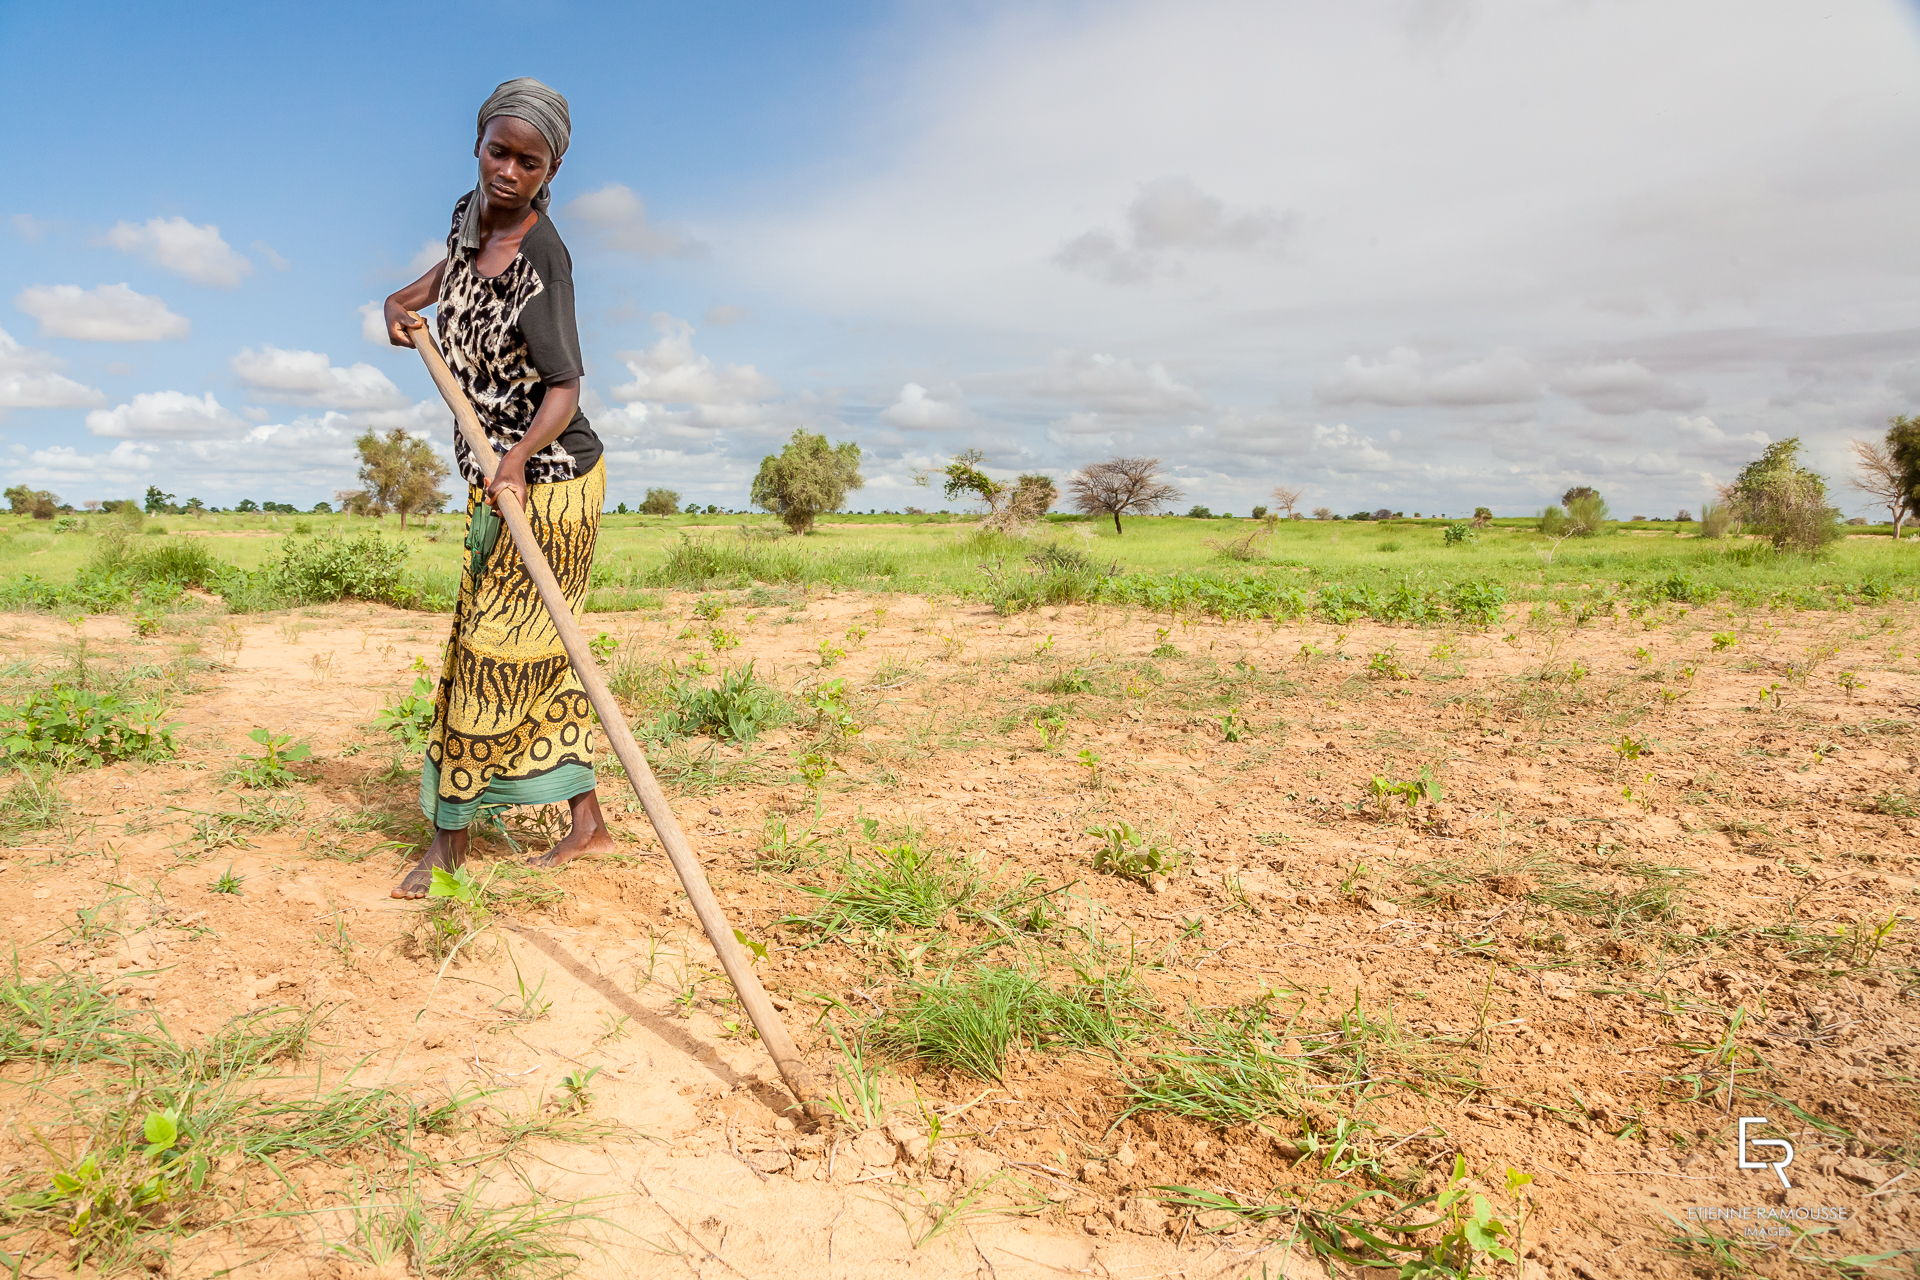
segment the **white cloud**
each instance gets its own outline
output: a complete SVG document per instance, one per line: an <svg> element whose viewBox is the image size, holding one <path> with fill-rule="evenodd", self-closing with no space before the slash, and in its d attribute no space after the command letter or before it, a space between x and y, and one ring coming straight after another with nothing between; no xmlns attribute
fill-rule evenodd
<svg viewBox="0 0 1920 1280"><path fill-rule="evenodd" d="M245 349L232 358L231 369L240 382L269 400L339 409L377 409L401 407L409 401L385 374L373 366L362 362L344 367L333 365L324 353L268 347Z"/></svg>
<svg viewBox="0 0 1920 1280"><path fill-rule="evenodd" d="M611 183L575 198L563 208L567 216L587 225L600 242L610 248L632 253L644 258L699 256L707 251L704 244L683 232L651 221L643 198L623 184Z"/></svg>
<svg viewBox="0 0 1920 1280"><path fill-rule="evenodd" d="M1324 455L1327 465L1336 471L1381 471L1393 466L1393 457L1368 437L1343 422L1330 427L1316 423L1311 430L1311 446L1314 453Z"/></svg>
<svg viewBox="0 0 1920 1280"><path fill-rule="evenodd" d="M1575 399L1594 412L1611 415L1631 414L1650 409L1685 410L1699 407L1706 399L1701 393L1680 386L1657 375L1637 360L1624 359L1584 364L1566 369L1555 376L1551 384L1554 390Z"/></svg>
<svg viewBox="0 0 1920 1280"><path fill-rule="evenodd" d="M903 385L896 400L878 415L881 420L891 425L911 430L946 430L968 425L973 420L956 391L950 391L945 399L936 395L918 383L910 382Z"/></svg>
<svg viewBox="0 0 1920 1280"><path fill-rule="evenodd" d="M1430 369L1423 355L1416 349L1403 346L1390 349L1384 358L1373 362L1354 354L1346 358L1339 374L1315 389L1319 400L1330 403L1368 403L1396 406L1434 406L1457 407L1525 403L1539 398L1538 378L1529 362L1516 351L1504 348L1483 359L1439 369Z"/></svg>
<svg viewBox="0 0 1920 1280"><path fill-rule="evenodd" d="M138 393L128 402L110 409L96 409L85 417L88 430L98 436L123 439L192 440L237 434L247 426L243 420L220 404L210 392L199 398L174 390Z"/></svg>
<svg viewBox="0 0 1920 1280"><path fill-rule="evenodd" d="M59 373L60 362L50 354L24 346L4 330L0 330L0 415L15 408L71 408L88 407L104 403L105 396L98 390L88 387Z"/></svg>
<svg viewBox="0 0 1920 1280"><path fill-rule="evenodd" d="M446 258L446 242L444 238L424 241L412 256L407 265L407 269L417 277L423 275Z"/></svg>
<svg viewBox="0 0 1920 1280"><path fill-rule="evenodd" d="M614 388L610 394L618 401L710 406L735 405L764 399L777 391L775 384L751 365L715 365L711 359L693 350L693 326L679 318L659 312L652 320L661 337L650 347L642 351L622 353L621 358L634 380Z"/></svg>
<svg viewBox="0 0 1920 1280"><path fill-rule="evenodd" d="M1736 444L1763 447L1771 441L1766 432L1758 429L1742 433L1730 433L1719 427L1712 418L1705 415L1678 415L1672 419L1673 428L1685 439L1704 445Z"/></svg>
<svg viewBox="0 0 1920 1280"><path fill-rule="evenodd" d="M358 308L361 335L366 342L385 347L390 345L384 314L384 305L379 302L367 302Z"/></svg>
<svg viewBox="0 0 1920 1280"><path fill-rule="evenodd" d="M709 308L703 318L707 325L715 327L723 327L743 322L751 318L752 314L751 310L745 306L733 304L720 304Z"/></svg>
<svg viewBox="0 0 1920 1280"><path fill-rule="evenodd" d="M70 447L59 445L24 451L9 460L9 472L31 486L47 488L75 503L95 498L137 496L157 458L152 447L132 441L122 441L104 453L84 454Z"/></svg>
<svg viewBox="0 0 1920 1280"><path fill-rule="evenodd" d="M276 271L284 272L290 269L291 264L284 256L280 254L269 244L263 240L256 239L251 244L251 249Z"/></svg>
<svg viewBox="0 0 1920 1280"><path fill-rule="evenodd" d="M57 224L22 212L9 215L9 224L16 235L30 243L36 243L43 239Z"/></svg>
<svg viewBox="0 0 1920 1280"><path fill-rule="evenodd" d="M1144 184L1126 211L1127 231L1122 235L1104 228L1087 231L1067 242L1055 255L1055 261L1064 268L1097 274L1116 284L1147 280L1170 265L1178 251L1189 250L1244 253L1279 249L1297 220L1266 206L1230 216L1225 202L1183 177L1164 177Z"/></svg>
<svg viewBox="0 0 1920 1280"><path fill-rule="evenodd" d="M43 332L49 335L87 341L120 342L154 341L186 338L190 328L189 320L171 311L162 299L138 293L123 283L84 289L74 285L28 286L15 297L15 307L37 319Z"/></svg>
<svg viewBox="0 0 1920 1280"><path fill-rule="evenodd" d="M251 262L227 244L214 224L198 225L178 216L152 219L143 224L121 221L108 230L104 240L116 249L138 255L160 267L201 285L225 288L236 287L253 269Z"/></svg>
<svg viewBox="0 0 1920 1280"><path fill-rule="evenodd" d="M1208 401L1201 391L1176 379L1161 362L1140 363L1132 359L1104 353L1083 354L1059 350L1044 369L1012 378L982 379L984 385L1010 384L1025 394L1051 400L1068 401L1088 411L1123 417L1164 417L1188 414L1204 409Z"/></svg>

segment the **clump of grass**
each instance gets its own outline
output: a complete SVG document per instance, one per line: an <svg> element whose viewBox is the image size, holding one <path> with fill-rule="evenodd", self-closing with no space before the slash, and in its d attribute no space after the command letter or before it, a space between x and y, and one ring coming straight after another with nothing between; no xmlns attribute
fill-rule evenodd
<svg viewBox="0 0 1920 1280"><path fill-rule="evenodd" d="M1010 887L995 882L970 860L950 851L926 848L918 839L910 838L896 844L848 854L840 865L840 884L797 886L820 901L819 909L809 915L788 917L790 923L803 924L828 937L858 931L913 929L947 929L967 923L984 925L1002 935L1044 928L1048 920L1047 903L1051 890L1037 889L1038 880L1031 876Z"/></svg>
<svg viewBox="0 0 1920 1280"><path fill-rule="evenodd" d="M489 1203L482 1199L482 1179L476 1177L445 1210L430 1205L409 1185L388 1196L371 1193L353 1198L353 1239L329 1246L348 1259L374 1269L405 1263L411 1274L479 1280L556 1280L575 1271L585 1249L596 1247L578 1233L584 1224L601 1220L579 1203L557 1202L539 1197L509 1204Z"/></svg>
<svg viewBox="0 0 1920 1280"><path fill-rule="evenodd" d="M979 965L906 984L908 998L875 1020L866 1038L877 1050L940 1069L962 1072L990 1080L1002 1080L1007 1057L1016 1049L1035 1051L1086 1050L1116 1053L1139 1034L1138 1020L1149 1011L1146 999L1126 974L1081 972L1073 982L1058 987L1023 969Z"/></svg>
<svg viewBox="0 0 1920 1280"><path fill-rule="evenodd" d="M1389 1011L1375 1014L1361 1008L1356 998L1355 1004L1322 1028L1301 1028L1299 1007L1280 1020L1266 999L1217 1012L1196 1011L1184 1049L1152 1055L1147 1072L1126 1081L1130 1097L1127 1114L1155 1109L1185 1115L1224 1127L1263 1120L1276 1115L1311 1113L1343 1098L1364 1099L1383 1085L1394 1085L1422 1095L1433 1090L1465 1093L1477 1088L1477 1081L1461 1062L1459 1042L1409 1035Z"/></svg>
<svg viewBox="0 0 1920 1280"><path fill-rule="evenodd" d="M9 841L17 837L58 825L65 820L70 807L51 769L22 767L16 778L0 795L0 841Z"/></svg>
<svg viewBox="0 0 1920 1280"><path fill-rule="evenodd" d="M794 713L789 698L757 679L752 662L723 672L717 684L711 687L686 680L675 680L666 691L668 707L653 727L656 737L683 737L703 732L719 739L743 743L751 742L763 731L791 719Z"/></svg>

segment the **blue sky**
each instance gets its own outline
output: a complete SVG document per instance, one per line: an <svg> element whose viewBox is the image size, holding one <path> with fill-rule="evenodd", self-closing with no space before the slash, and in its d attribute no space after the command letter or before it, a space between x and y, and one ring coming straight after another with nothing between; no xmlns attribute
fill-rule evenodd
<svg viewBox="0 0 1920 1280"><path fill-rule="evenodd" d="M1160 455L1192 500L1242 512L1279 482L1306 488L1308 506L1524 510L1591 481L1625 514L1694 507L1768 440L1795 433L1839 482L1849 441L1920 405L1920 243L1908 226L1920 181L1897 157L1920 145L1920 48L1913 5L1625 0L1617 5L1434 0L1363 6L1198 1L1176 4L469 5L460 7L86 4L0 7L0 104L29 146L0 202L0 476L81 501L163 488L225 506L245 496L311 503L351 484L356 433L399 425L444 443L451 429L413 355L368 341L361 310L410 278L472 176L472 111L495 82L531 73L569 95L576 124L554 211L575 258L590 412L607 440L615 499L658 485L737 507L759 458L800 425L863 444L870 483L855 506L941 505L914 477L972 445L997 469L1053 472L1116 453Z"/></svg>

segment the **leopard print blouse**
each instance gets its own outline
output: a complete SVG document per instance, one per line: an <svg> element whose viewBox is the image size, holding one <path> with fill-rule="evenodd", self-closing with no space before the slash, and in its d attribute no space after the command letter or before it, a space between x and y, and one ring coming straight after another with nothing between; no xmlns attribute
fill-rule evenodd
<svg viewBox="0 0 1920 1280"><path fill-rule="evenodd" d="M461 247L456 236L471 191L456 204L447 241L447 262L436 307L437 332L444 355L497 451L504 454L527 434L550 383L581 377L583 370L575 318L570 254L545 213L526 234L516 258L497 276L485 277L476 268L477 250ZM592 469L603 450L585 415L577 411L559 437L528 459L525 476L531 485L576 480ZM457 431L454 450L462 475L472 486L484 485L484 476Z"/></svg>

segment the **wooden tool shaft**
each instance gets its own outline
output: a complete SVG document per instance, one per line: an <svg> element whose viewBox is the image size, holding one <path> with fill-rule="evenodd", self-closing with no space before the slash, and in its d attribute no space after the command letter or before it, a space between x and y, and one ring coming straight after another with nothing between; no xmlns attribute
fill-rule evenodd
<svg viewBox="0 0 1920 1280"><path fill-rule="evenodd" d="M766 1049L809 1120L820 1121L822 1094L735 936L705 876L702 867L618 705L607 686L580 627L515 495L502 493L496 505L612 747L683 886L694 911ZM410 332L433 380L455 416L458 428L489 482L498 470L497 456L469 401L446 363L426 322Z"/></svg>

